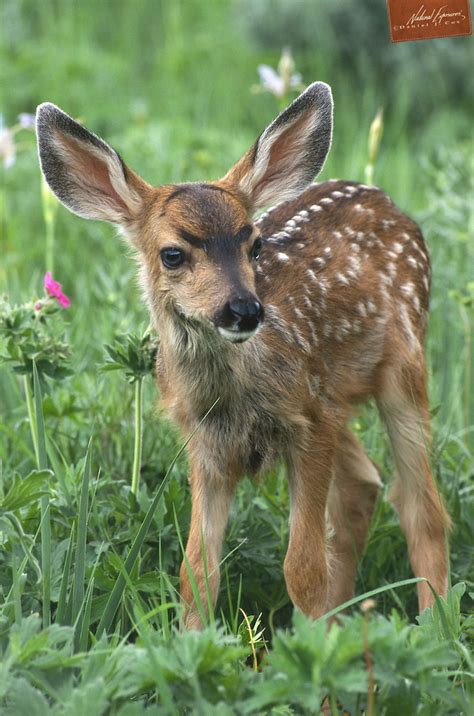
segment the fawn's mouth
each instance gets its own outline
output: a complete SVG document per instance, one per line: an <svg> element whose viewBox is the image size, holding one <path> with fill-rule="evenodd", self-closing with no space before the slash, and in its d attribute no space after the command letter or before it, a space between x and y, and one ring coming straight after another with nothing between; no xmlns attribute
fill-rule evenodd
<svg viewBox="0 0 474 716"><path fill-rule="evenodd" d="M233 343L242 343L248 340L257 334L261 326L260 322L254 329L249 331L235 330L230 329L219 326L218 331L221 336Z"/></svg>

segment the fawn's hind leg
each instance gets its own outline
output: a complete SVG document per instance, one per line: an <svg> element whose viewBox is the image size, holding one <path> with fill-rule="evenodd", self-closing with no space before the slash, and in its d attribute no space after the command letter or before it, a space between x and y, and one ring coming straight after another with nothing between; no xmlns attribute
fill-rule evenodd
<svg viewBox="0 0 474 716"><path fill-rule="evenodd" d="M400 370L392 368L386 373L382 389L378 397L378 405L389 434L397 471L397 476L390 496L399 513L401 526L406 536L410 561L415 576L427 578L438 594L445 596L447 588L447 533L450 521L432 475L429 462L430 430L425 370L422 361L403 365ZM420 611L433 604L434 598L429 586L424 582L417 585Z"/></svg>
<svg viewBox="0 0 474 716"><path fill-rule="evenodd" d="M327 609L332 609L353 597L358 560L364 548L366 538L381 482L377 470L357 439L349 430L345 430L340 441L335 459L334 474L329 493L328 506L329 519L335 533L331 541L331 558Z"/></svg>

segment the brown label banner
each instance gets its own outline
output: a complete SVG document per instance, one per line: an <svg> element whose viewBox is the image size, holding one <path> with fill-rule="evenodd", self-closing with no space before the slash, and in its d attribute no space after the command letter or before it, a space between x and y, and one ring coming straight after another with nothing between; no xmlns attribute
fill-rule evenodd
<svg viewBox="0 0 474 716"><path fill-rule="evenodd" d="M408 0L387 0L390 32L392 42L441 38L466 35L472 34L469 0Z"/></svg>

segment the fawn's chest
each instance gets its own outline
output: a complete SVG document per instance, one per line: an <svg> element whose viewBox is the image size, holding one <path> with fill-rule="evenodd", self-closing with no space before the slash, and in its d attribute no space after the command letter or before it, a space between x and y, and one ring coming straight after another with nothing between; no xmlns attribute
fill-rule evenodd
<svg viewBox="0 0 474 716"><path fill-rule="evenodd" d="M255 474L268 468L280 455L284 454L294 439L294 426L285 414L283 392L275 389L274 381L259 364L257 347L240 346L240 350L206 350L205 346L200 350L179 357L164 350L159 353L157 364L157 376L162 398L170 416L179 425L184 439L197 429L189 451L200 459L207 469L223 472L230 470L240 473Z"/></svg>

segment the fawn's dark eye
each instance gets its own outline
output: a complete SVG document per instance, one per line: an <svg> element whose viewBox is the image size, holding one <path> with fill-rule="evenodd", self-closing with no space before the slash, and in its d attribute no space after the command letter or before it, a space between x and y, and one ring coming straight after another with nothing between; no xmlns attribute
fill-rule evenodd
<svg viewBox="0 0 474 716"><path fill-rule="evenodd" d="M262 242L260 238L258 238L254 243L251 252L251 258L254 260L258 260L260 256L260 254L262 247Z"/></svg>
<svg viewBox="0 0 474 716"><path fill-rule="evenodd" d="M181 249L173 247L174 248L165 248L161 250L160 254L163 265L167 268L172 269L179 267L183 263L185 259L185 254Z"/></svg>

